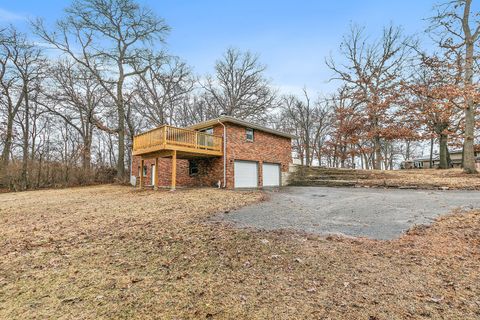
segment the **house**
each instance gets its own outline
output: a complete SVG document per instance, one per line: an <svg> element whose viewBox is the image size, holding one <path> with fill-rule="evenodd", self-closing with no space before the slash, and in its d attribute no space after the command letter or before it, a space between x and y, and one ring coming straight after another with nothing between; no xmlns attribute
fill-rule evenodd
<svg viewBox="0 0 480 320"><path fill-rule="evenodd" d="M401 164L401 169L426 169L430 168L430 157L424 157L403 161ZM451 161L450 166L453 168L458 168L462 167L462 157L463 149L458 149L456 150L450 151L450 157ZM475 152L476 166L480 171L480 145L475 145L474 150ZM440 161L439 155L434 155L432 158L432 168L438 168Z"/></svg>
<svg viewBox="0 0 480 320"><path fill-rule="evenodd" d="M223 116L199 123L186 128L179 128L166 125L140 134L134 137L133 147L132 174L136 175L135 181L137 186L169 187L173 189L177 187L214 186L228 188L242 188L275 187L280 186L285 183L292 157L291 143L292 135L229 116Z"/></svg>

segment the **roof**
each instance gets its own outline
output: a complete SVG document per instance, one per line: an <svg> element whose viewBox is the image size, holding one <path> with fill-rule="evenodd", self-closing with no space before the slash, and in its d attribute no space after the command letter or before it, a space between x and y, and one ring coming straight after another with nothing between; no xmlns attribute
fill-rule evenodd
<svg viewBox="0 0 480 320"><path fill-rule="evenodd" d="M430 157L427 157L423 158L419 158L409 159L402 162L418 162L416 161L421 162L430 161ZM434 155L432 159L432 161L434 161L439 160L439 156L435 155Z"/></svg>
<svg viewBox="0 0 480 320"><path fill-rule="evenodd" d="M450 154L461 154L463 152L463 148L461 149L459 149L450 151ZM480 144L475 144L474 147L474 152L479 152L480 150Z"/></svg>
<svg viewBox="0 0 480 320"><path fill-rule="evenodd" d="M293 139L293 138L297 138L294 135L276 130L250 122L229 116L223 116L216 118L198 123L186 128L193 129L199 129L207 127L212 126L220 122L224 122L231 123L246 127L280 136Z"/></svg>

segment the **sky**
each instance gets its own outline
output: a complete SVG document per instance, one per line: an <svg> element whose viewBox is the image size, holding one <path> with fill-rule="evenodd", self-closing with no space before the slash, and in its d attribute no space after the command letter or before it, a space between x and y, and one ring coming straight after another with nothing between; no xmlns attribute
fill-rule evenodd
<svg viewBox="0 0 480 320"><path fill-rule="evenodd" d="M338 49L344 35L352 23L364 26L368 35L373 39L381 33L383 27L390 24L402 26L406 34L415 34L428 46L429 40L424 32L429 23L425 19L432 15L432 9L437 1L425 0L397 0L393 1L377 0L332 0L328 1L316 0L201 0L137 0L161 16L171 28L166 45L169 52L180 57L188 63L200 77L213 72L213 66L227 48L232 47L253 52L260 56L260 61L267 66L266 76L281 93L300 93L304 86L314 94L326 95L334 90L336 85L329 81L333 73L325 66L325 58L331 55L335 58L338 54ZM13 24L28 32L28 20L39 16L52 23L62 16L64 8L68 6L70 1L50 0L0 0L0 25Z"/></svg>

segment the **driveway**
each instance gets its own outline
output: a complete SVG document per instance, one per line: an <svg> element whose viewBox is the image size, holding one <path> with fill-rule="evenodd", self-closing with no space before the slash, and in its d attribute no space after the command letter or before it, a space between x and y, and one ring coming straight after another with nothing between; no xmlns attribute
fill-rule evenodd
<svg viewBox="0 0 480 320"><path fill-rule="evenodd" d="M393 239L398 237L405 231L414 225L421 224L429 224L440 215L448 213L454 209L459 208L465 209L480 208L480 191L452 191L410 190L386 189L351 188L307 187L286 187L277 192L268 190L269 200L218 216L213 219L231 222L240 227L252 227L269 230L280 229L292 229L321 234L341 234L349 236L374 238L375 239Z"/></svg>

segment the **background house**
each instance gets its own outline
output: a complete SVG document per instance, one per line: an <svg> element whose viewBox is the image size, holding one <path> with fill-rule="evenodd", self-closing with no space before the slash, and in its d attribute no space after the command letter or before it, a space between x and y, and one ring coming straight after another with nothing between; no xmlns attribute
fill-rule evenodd
<svg viewBox="0 0 480 320"><path fill-rule="evenodd" d="M430 168L430 157L422 157L420 158L416 158L409 160L403 161L401 164L401 169L426 169ZM450 154L451 164L450 164L452 168L462 168L462 149L456 149L458 150L453 150L449 152ZM477 169L480 169L480 145L475 145L475 153L476 163ZM438 155L434 155L432 159L432 168L438 168L440 160Z"/></svg>

